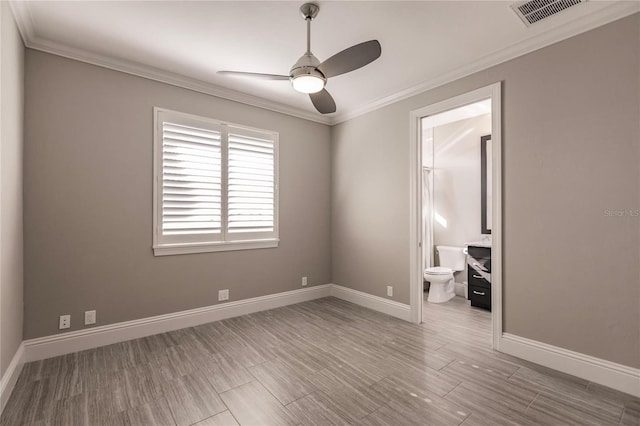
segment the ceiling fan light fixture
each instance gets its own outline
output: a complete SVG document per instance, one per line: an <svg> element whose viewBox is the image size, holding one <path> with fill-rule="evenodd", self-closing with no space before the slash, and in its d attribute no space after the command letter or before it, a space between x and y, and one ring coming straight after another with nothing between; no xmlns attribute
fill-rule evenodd
<svg viewBox="0 0 640 426"><path fill-rule="evenodd" d="M309 74L302 74L292 78L292 84L294 89L299 92L308 94L312 93L316 93L322 90L325 84L325 80L318 76L313 75Z"/></svg>
<svg viewBox="0 0 640 426"><path fill-rule="evenodd" d="M306 3L300 7L300 11L306 23L307 30L306 51L293 66L288 75L230 71L218 71L218 74L259 78L267 80L290 80L294 90L308 95L316 110L322 114L328 114L336 112L336 103L325 87L328 78L350 72L365 66L381 56L381 44L376 40L371 40L352 46L337 53L321 63L311 52L311 22L317 15L320 7L315 3Z"/></svg>

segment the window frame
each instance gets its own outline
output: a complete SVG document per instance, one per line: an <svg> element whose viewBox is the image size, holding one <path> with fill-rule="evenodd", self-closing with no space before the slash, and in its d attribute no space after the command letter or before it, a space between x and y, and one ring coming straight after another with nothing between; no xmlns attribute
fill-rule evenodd
<svg viewBox="0 0 640 426"><path fill-rule="evenodd" d="M279 132L261 129L158 107L153 107L153 241L152 248L155 256L174 255L211 252L269 248L279 247ZM177 124L183 124L195 127L201 125L203 129L221 131L221 234L210 241L194 241L193 236L187 236L181 242L179 237L163 238L162 233L162 222L163 200L162 190L163 172L163 136L161 115L175 118ZM229 129L272 138L274 147L274 223L272 236L265 238L239 239L229 239L228 224L228 146L229 142L228 135Z"/></svg>

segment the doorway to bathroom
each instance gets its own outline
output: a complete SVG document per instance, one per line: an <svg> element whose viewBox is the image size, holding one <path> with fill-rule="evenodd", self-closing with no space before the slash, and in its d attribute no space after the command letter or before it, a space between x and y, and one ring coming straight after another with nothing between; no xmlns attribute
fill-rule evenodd
<svg viewBox="0 0 640 426"><path fill-rule="evenodd" d="M439 315L473 323L473 318L483 318L493 348L498 349L502 328L502 275L501 180L502 173L501 152L501 113L500 82L411 112L411 192L410 245L411 318L414 323L428 322Z"/></svg>

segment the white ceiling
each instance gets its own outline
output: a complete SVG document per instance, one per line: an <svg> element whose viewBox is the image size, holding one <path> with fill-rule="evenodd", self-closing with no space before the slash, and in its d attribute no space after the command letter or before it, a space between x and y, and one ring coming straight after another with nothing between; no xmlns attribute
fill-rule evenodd
<svg viewBox="0 0 640 426"><path fill-rule="evenodd" d="M371 39L378 39L382 46L382 58L359 70L330 79L326 87L336 100L338 112L327 118L316 113L307 96L297 92L285 81L257 81L215 75L219 69L286 74L305 49L305 23L297 10L303 1L216 2L128 1L96 2L74 1L43 1L13 2L13 8L27 46L177 84L320 121L334 123L394 100L479 70L634 12L640 10L640 3L592 0L527 28L510 8L511 1L462 1L364 2L320 1L320 14L312 24L312 51L321 61L351 45Z"/></svg>

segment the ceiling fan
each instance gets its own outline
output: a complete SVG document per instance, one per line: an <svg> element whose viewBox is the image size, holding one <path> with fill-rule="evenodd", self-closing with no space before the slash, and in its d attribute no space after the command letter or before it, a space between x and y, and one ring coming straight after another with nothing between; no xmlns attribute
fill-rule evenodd
<svg viewBox="0 0 640 426"><path fill-rule="evenodd" d="M290 80L294 89L300 92L309 94L311 100L315 108L322 114L332 113L336 111L336 103L325 87L328 78L343 74L365 66L381 56L381 44L376 40L371 40L353 46L338 53L321 63L312 53L310 47L310 29L311 21L318 15L319 5L312 3L306 3L300 7L300 11L307 24L307 49L305 53L293 66L288 75L269 74L233 71L217 71L218 74L243 77L249 77L270 80Z"/></svg>

